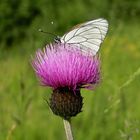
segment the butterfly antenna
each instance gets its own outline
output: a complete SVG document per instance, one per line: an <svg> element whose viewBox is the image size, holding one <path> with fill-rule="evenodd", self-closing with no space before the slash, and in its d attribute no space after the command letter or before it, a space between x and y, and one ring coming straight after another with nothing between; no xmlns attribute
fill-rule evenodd
<svg viewBox="0 0 140 140"><path fill-rule="evenodd" d="M38 29L38 31L43 33L52 35L52 36L56 37L58 36L54 34L49 32L43 31L42 29Z"/></svg>

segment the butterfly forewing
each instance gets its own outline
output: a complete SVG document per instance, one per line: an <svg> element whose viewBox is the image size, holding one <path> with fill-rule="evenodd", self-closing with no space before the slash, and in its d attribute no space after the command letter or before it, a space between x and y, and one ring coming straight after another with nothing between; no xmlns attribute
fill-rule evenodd
<svg viewBox="0 0 140 140"><path fill-rule="evenodd" d="M100 46L104 39L106 35L108 28L108 24L107 20L103 19L96 19L98 20L94 20L90 21L80 24L73 29L69 32L65 34L61 37L60 41L63 43L75 44L77 46L83 51L91 51L93 55L96 55L100 47Z"/></svg>

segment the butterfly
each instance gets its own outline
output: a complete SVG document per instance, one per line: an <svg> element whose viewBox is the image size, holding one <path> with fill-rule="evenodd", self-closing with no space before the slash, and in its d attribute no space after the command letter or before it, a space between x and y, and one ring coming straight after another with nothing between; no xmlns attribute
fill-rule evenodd
<svg viewBox="0 0 140 140"><path fill-rule="evenodd" d="M100 47L100 46L104 39L107 33L108 29L108 21L106 19L100 18L99 19L93 20L80 24L77 25L73 27L70 31L66 33L61 37L57 36L55 39L55 42L58 43L62 43L73 44L80 48L83 52L86 52L91 51L92 55L96 55Z"/></svg>

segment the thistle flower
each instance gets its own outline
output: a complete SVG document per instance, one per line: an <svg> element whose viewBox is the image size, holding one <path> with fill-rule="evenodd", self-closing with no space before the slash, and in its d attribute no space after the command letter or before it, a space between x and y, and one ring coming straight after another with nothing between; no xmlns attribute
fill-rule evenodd
<svg viewBox="0 0 140 140"><path fill-rule="evenodd" d="M83 99L80 93L80 89L82 88L86 88L90 89L99 83L100 77L100 62L98 57L90 55L90 51L89 53L84 53L74 45L70 44L65 44L60 43L56 44L52 44L45 47L43 51L39 49L36 53L35 57L32 61L32 65L38 78L39 78L40 82L42 85L52 87L53 91L53 92L50 99L50 108L52 109L53 113L62 117L65 119L68 119L72 117L72 116L76 116L81 111L83 103L82 102Z"/></svg>

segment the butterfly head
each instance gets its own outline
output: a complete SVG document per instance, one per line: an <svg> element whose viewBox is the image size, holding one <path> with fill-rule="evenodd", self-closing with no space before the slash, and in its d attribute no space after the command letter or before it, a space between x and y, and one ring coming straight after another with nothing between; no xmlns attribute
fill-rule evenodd
<svg viewBox="0 0 140 140"><path fill-rule="evenodd" d="M54 42L57 43L61 43L61 37L60 36L57 36L54 38Z"/></svg>

